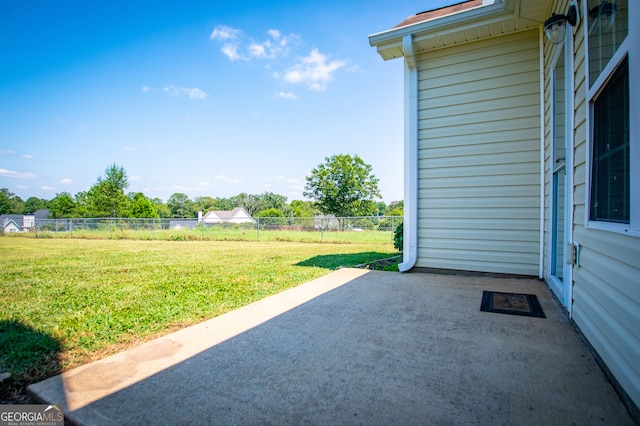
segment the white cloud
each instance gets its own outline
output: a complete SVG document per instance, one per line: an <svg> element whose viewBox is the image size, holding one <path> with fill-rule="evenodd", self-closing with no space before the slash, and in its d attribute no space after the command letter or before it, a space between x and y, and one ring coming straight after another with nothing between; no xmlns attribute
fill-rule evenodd
<svg viewBox="0 0 640 426"><path fill-rule="evenodd" d="M238 36L242 34L242 31L228 26L222 25L217 25L214 29L210 36L210 39L225 40L238 38Z"/></svg>
<svg viewBox="0 0 640 426"><path fill-rule="evenodd" d="M267 56L267 48L270 47L270 43L266 42L268 43L263 44L251 43L248 48L251 55L251 56L259 58L263 58Z"/></svg>
<svg viewBox="0 0 640 426"><path fill-rule="evenodd" d="M272 75L277 79L282 80L290 84L302 84L311 90L318 91L324 91L333 79L335 72L342 68L349 72L363 72L358 66L350 66L346 60L331 60L329 55L323 54L316 48L310 51L308 55L301 57L292 65L287 68L276 60L289 56L290 50L296 46L300 36L295 34L283 35L281 31L273 28L266 31L267 37L261 42L246 35L242 30L222 25L218 25L211 34L210 39L222 42L221 52L232 61L242 60L249 61L254 59L269 60L267 67L275 70ZM292 99L298 98L292 93L282 91L275 96L283 98Z"/></svg>
<svg viewBox="0 0 640 426"><path fill-rule="evenodd" d="M11 150L0 150L0 155L11 155L15 154L15 151Z"/></svg>
<svg viewBox="0 0 640 426"><path fill-rule="evenodd" d="M124 146L123 148L125 151L132 152L136 151L136 149L132 147L128 146Z"/></svg>
<svg viewBox="0 0 640 426"><path fill-rule="evenodd" d="M210 39L223 41L225 42L221 50L232 62L239 59L246 59L238 53L238 44L236 40L242 35L242 31L225 25L217 25L214 29L210 36Z"/></svg>
<svg viewBox="0 0 640 426"><path fill-rule="evenodd" d="M242 180L240 179L235 178L226 176L221 174L218 175L214 177L216 178L214 179L219 180L225 183L233 184L237 184L242 183Z"/></svg>
<svg viewBox="0 0 640 426"><path fill-rule="evenodd" d="M20 157L24 159L34 159L35 157L33 155L29 154L22 154Z"/></svg>
<svg viewBox="0 0 640 426"><path fill-rule="evenodd" d="M200 186L203 187L210 187L213 185L209 182L203 181L204 182L200 182Z"/></svg>
<svg viewBox="0 0 640 426"><path fill-rule="evenodd" d="M65 185L73 184L74 182L75 181L69 178L62 178L59 183Z"/></svg>
<svg viewBox="0 0 640 426"><path fill-rule="evenodd" d="M276 96L280 98L295 100L299 98L294 94L295 93L289 92L280 91Z"/></svg>
<svg viewBox="0 0 640 426"><path fill-rule="evenodd" d="M266 32L275 40L277 40L281 37L281 33L279 30L273 29L271 29Z"/></svg>
<svg viewBox="0 0 640 426"><path fill-rule="evenodd" d="M138 181L142 180L142 177L137 175L132 175L134 176L129 176L128 180L132 182Z"/></svg>
<svg viewBox="0 0 640 426"><path fill-rule="evenodd" d="M151 88L147 86L143 86L141 90L143 93L147 93L151 91Z"/></svg>
<svg viewBox="0 0 640 426"><path fill-rule="evenodd" d="M50 186L45 185L41 186L41 189L49 191L55 191L56 189L57 188Z"/></svg>
<svg viewBox="0 0 640 426"><path fill-rule="evenodd" d="M301 58L300 62L287 70L283 75L283 79L290 84L297 84L301 83L305 85L310 89L316 91L322 91L326 89L328 83L332 81L334 72L339 69L346 66L346 62L341 60L336 60L328 62L328 56L321 53L315 47L308 56Z"/></svg>
<svg viewBox="0 0 640 426"><path fill-rule="evenodd" d="M191 99L200 100L204 100L208 95L207 93L198 88L189 88L170 85L162 89L167 93L173 96L180 96L185 95Z"/></svg>
<svg viewBox="0 0 640 426"><path fill-rule="evenodd" d="M32 173L24 173L6 169L0 168L0 176L5 177L18 179L29 178L33 178L36 176Z"/></svg>
<svg viewBox="0 0 640 426"><path fill-rule="evenodd" d="M289 53L289 49L288 47L291 42L299 38L299 36L292 34L288 36L282 36L279 30L272 29L266 32L272 38L261 43L251 42L248 48L249 52L252 57L264 59L275 59L279 57L286 57Z"/></svg>
<svg viewBox="0 0 640 426"><path fill-rule="evenodd" d="M242 30L222 25L216 26L210 36L210 39L223 42L221 52L232 61L241 60L250 60L254 58L261 59L274 59L288 55L290 43L300 38L295 33L284 37L278 29L271 29L267 31L267 39L261 42L256 41L250 37L246 36Z"/></svg>
<svg viewBox="0 0 640 426"><path fill-rule="evenodd" d="M240 59L246 59L238 53L238 45L236 44L227 43L222 47L221 51L232 61L234 61Z"/></svg>

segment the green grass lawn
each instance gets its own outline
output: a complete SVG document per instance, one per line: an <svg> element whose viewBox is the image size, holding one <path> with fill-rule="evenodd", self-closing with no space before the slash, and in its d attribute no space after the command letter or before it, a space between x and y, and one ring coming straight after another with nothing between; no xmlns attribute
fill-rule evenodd
<svg viewBox="0 0 640 426"><path fill-rule="evenodd" d="M273 229L257 229L253 227L235 227L211 226L207 228L171 230L157 230L120 228L91 230L85 229L75 229L71 232L57 232L41 230L37 233L19 234L8 235L7 237L26 238L31 237L36 238L115 239L186 241L267 241L290 242L324 242L347 243L389 243L393 241L393 233L389 230L368 230L360 232L350 231L321 231L317 230L313 231Z"/></svg>
<svg viewBox="0 0 640 426"><path fill-rule="evenodd" d="M111 354L133 345L224 313L325 274L341 266L352 266L397 254L390 243L321 243L268 242L98 240L0 237L0 371L12 372L12 380L0 386L19 388L64 370Z"/></svg>

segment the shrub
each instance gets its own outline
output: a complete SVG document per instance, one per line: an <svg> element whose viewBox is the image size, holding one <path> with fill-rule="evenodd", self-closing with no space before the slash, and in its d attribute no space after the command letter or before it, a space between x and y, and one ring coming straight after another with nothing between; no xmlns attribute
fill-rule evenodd
<svg viewBox="0 0 640 426"><path fill-rule="evenodd" d="M402 216L398 216L396 217L386 217L379 222L378 229L382 231L394 231L394 225L396 225L403 222L403 218Z"/></svg>
<svg viewBox="0 0 640 426"><path fill-rule="evenodd" d="M394 234L394 248L398 249L400 251L404 250L403 249L403 223L400 223L396 228Z"/></svg>
<svg viewBox="0 0 640 426"><path fill-rule="evenodd" d="M370 220L366 218L361 218L356 220L354 224L355 228L365 229L368 230L373 229L375 228L375 224Z"/></svg>

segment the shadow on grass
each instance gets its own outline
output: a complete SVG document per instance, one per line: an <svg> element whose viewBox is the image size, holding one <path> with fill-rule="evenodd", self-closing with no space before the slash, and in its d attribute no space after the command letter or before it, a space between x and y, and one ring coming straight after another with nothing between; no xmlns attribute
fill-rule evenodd
<svg viewBox="0 0 640 426"><path fill-rule="evenodd" d="M0 320L0 374L9 373L10 377L0 382L0 404L15 404L34 403L26 390L28 385L59 373L60 367L58 356L61 349L61 344L51 336L14 320Z"/></svg>
<svg viewBox="0 0 640 426"><path fill-rule="evenodd" d="M303 261L296 264L296 266L317 267L334 270L340 267L355 267L363 264L367 264L374 261L391 257L394 255L388 253L372 252L362 252L364 253L342 254L338 254L318 255Z"/></svg>

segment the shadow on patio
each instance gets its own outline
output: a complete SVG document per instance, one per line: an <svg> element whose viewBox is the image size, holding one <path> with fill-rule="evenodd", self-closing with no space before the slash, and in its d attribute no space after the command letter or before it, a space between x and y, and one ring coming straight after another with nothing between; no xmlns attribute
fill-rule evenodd
<svg viewBox="0 0 640 426"><path fill-rule="evenodd" d="M31 386L31 391L50 404L66 401L69 418L82 424L301 424L461 424L633 424L626 410L544 284L537 280L394 273L343 269L244 308ZM479 311L483 290L537 294L547 318L535 318L483 312Z"/></svg>

